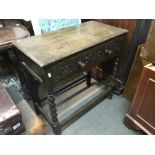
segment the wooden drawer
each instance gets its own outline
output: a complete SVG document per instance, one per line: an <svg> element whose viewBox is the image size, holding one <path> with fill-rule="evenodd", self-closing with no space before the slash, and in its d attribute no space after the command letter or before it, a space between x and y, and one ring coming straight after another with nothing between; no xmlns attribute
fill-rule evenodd
<svg viewBox="0 0 155 155"><path fill-rule="evenodd" d="M119 54L119 49L122 38L123 37L120 37L116 38L103 44L96 46L93 47L88 49L83 52L83 51L77 55L74 55L68 58L66 58L61 61L56 63L49 68L48 71L47 71L51 78L54 83L60 83L60 80L66 82L66 79L71 80L76 75L88 70L92 68L92 66L96 65L113 57L117 54L115 53Z"/></svg>

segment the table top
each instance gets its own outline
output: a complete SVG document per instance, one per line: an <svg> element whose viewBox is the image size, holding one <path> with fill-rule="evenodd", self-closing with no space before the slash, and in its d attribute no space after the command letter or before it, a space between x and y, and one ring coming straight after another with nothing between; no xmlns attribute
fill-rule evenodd
<svg viewBox="0 0 155 155"><path fill-rule="evenodd" d="M64 58L72 55L83 50L108 40L123 34L127 33L128 31L124 29L108 25L93 21L89 21L81 24L80 25L67 28L60 30L55 31L46 33L41 35L34 36L17 41L13 43L15 47L19 49L20 51L42 67L55 62Z"/></svg>
<svg viewBox="0 0 155 155"><path fill-rule="evenodd" d="M30 36L30 34L26 28L26 27L22 25L18 22L14 20L5 20L5 25L4 27L0 27L0 53L3 52L4 49L7 49L12 47L12 45L13 47L12 42L16 40L25 38Z"/></svg>

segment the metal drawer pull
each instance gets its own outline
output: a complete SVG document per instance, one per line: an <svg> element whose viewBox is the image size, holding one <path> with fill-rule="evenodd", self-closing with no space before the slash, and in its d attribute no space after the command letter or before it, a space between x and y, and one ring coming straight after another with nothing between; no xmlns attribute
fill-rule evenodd
<svg viewBox="0 0 155 155"><path fill-rule="evenodd" d="M79 60L78 65L82 68L84 68L86 66L85 63L84 63L80 61Z"/></svg>
<svg viewBox="0 0 155 155"><path fill-rule="evenodd" d="M110 49L108 53L110 56L112 53L112 51Z"/></svg>
<svg viewBox="0 0 155 155"><path fill-rule="evenodd" d="M112 51L107 49L106 49L104 53L107 55L111 55L112 53Z"/></svg>

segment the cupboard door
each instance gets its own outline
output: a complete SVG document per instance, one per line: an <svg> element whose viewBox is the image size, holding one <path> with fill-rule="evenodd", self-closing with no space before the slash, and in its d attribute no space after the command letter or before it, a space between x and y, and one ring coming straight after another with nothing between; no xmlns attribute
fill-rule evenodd
<svg viewBox="0 0 155 155"><path fill-rule="evenodd" d="M155 79L150 78L145 80L147 80L147 83L142 94L141 101L140 99L139 106L137 107L137 111L136 113L137 117L148 124L150 127L154 129L155 127L155 96L154 98L155 90Z"/></svg>
<svg viewBox="0 0 155 155"><path fill-rule="evenodd" d="M149 64L150 65L145 66L139 82L138 87L136 91L136 93L134 97L133 102L131 106L131 110L130 110L129 114L132 118L131 120L138 126L144 131L148 131L145 133L148 133L155 134L155 66L153 66ZM134 121L135 119L135 123Z"/></svg>

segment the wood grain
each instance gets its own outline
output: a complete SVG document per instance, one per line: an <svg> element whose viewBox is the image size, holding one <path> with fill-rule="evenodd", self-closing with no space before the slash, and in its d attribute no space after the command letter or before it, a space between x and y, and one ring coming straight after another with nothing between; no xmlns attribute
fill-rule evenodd
<svg viewBox="0 0 155 155"><path fill-rule="evenodd" d="M154 96L155 88L155 66L151 64L147 64L143 69L143 71L134 97L129 113L125 120L125 124L129 127L137 129L137 128L134 127L137 126L142 130L148 134L155 134L155 95Z"/></svg>
<svg viewBox="0 0 155 155"><path fill-rule="evenodd" d="M26 27L22 25L18 22L15 20L4 20L5 24L5 27L0 28L0 54L1 52L5 52L4 50L12 47L12 45L13 47L12 42L19 39L25 38L30 36L30 34Z"/></svg>
<svg viewBox="0 0 155 155"><path fill-rule="evenodd" d="M96 19L94 20L102 23L107 24L118 27L125 29L129 30L128 31L127 38L125 44L121 45L124 46L124 52L123 50L122 55L120 61L120 70L118 74L118 78L123 85L123 82L124 84L126 71L128 59L130 53L130 49L134 35L136 27L137 21L136 19ZM111 65L114 63L112 61L105 63L98 67L102 70L106 73L107 73L111 75L112 70L109 67L109 65ZM99 74L100 74L99 71L94 71ZM107 75L104 76L107 78ZM100 78L100 75L96 75L99 76Z"/></svg>
<svg viewBox="0 0 155 155"><path fill-rule="evenodd" d="M143 59L143 57L142 59L140 55L141 51L141 47L142 48L145 46L143 45L142 45L138 47L134 61L130 72L128 80L126 84L125 89L123 93L123 95L126 99L132 103L132 101L134 97L138 83L140 79L141 74L143 70L143 67L149 63L149 62Z"/></svg>
<svg viewBox="0 0 155 155"><path fill-rule="evenodd" d="M14 46L16 47L40 66L42 67L55 62L66 57L74 54L88 48L108 40L122 34L127 33L127 30L124 29L111 26L97 22L93 21L88 21L90 22L83 23L78 26L76 26L64 29L51 32L41 35L39 35L24 39L20 41L16 42L14 42Z"/></svg>

